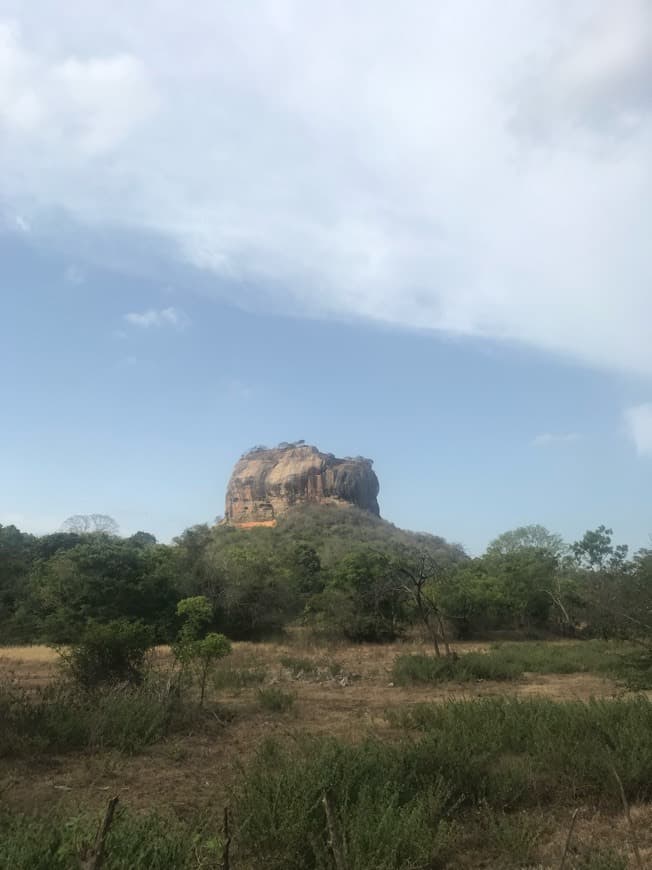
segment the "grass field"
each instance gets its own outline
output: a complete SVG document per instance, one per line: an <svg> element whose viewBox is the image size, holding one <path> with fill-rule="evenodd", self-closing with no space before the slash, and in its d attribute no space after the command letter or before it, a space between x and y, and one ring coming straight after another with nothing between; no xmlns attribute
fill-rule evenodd
<svg viewBox="0 0 652 870"><path fill-rule="evenodd" d="M573 812L578 812L564 866L568 868L629 868L652 865L652 716L646 695L632 696L617 675L626 648L596 643L459 644L454 669L443 672L421 644L318 646L299 638L289 643L234 644L233 654L217 666L205 713L181 719L176 727L130 744L115 733L121 724L102 729L95 703L90 730L55 736L46 749L28 741L0 757L0 867L79 867L77 856L92 833L108 796L118 795L121 808L105 867L145 866L155 868L220 866L222 810L228 804L233 814L232 868L335 868L321 796L331 793L349 869L383 868L560 867ZM1 681L37 700L58 678L58 655L46 647L0 648ZM153 673L163 674L170 665L170 651L159 647L152 658ZM38 866L28 843L49 843L48 862ZM623 812L618 779L624 786L632 825ZM139 696L136 715L151 715ZM109 697L106 709L118 718L116 703Z"/></svg>

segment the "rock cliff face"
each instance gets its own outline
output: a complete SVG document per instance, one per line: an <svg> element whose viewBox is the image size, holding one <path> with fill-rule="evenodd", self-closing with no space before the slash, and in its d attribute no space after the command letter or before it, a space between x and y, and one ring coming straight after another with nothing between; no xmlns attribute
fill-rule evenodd
<svg viewBox="0 0 652 870"><path fill-rule="evenodd" d="M227 488L225 515L226 522L244 528L257 525L275 525L277 518L293 506L310 503L353 505L379 516L377 496L379 491L378 479L372 468L372 461L361 457L340 459L331 454L322 453L315 447L300 443L294 444L282 444L273 449L255 448L244 455L235 466Z"/></svg>

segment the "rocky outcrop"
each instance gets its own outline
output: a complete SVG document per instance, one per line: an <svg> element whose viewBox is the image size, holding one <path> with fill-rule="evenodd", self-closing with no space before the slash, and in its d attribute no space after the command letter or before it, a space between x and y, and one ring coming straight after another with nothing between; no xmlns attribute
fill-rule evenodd
<svg viewBox="0 0 652 870"><path fill-rule="evenodd" d="M372 461L361 457L340 459L331 454L322 453L315 447L299 442L292 444L282 444L275 448L255 448L244 454L236 465L229 481L226 497L225 522L244 528L260 525L275 525L277 518L294 506L311 503L354 505L379 517L378 495L379 489L378 479L372 468Z"/></svg>

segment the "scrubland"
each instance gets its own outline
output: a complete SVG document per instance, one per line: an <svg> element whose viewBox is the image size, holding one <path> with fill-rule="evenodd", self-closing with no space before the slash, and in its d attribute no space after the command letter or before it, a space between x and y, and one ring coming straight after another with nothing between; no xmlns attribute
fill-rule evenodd
<svg viewBox="0 0 652 870"><path fill-rule="evenodd" d="M250 868L364 870L375 868L619 868L652 866L652 708L634 647L615 642L457 643L454 657L436 659L428 647L415 641L380 645L319 644L298 633L278 643L240 643L212 669L206 703L200 709L195 692L171 691L172 656L166 646L155 649L142 686L112 686L85 693L65 681L54 650L41 646L0 648L0 868L77 868L92 860L92 847L109 798L118 797L118 806L105 842L104 868ZM230 847L225 850L224 809L228 809Z"/></svg>

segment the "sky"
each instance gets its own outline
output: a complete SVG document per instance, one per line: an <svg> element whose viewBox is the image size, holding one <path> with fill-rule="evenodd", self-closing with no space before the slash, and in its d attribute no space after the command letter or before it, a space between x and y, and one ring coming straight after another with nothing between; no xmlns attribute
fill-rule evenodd
<svg viewBox="0 0 652 870"><path fill-rule="evenodd" d="M380 513L399 526L441 534L478 554L495 535L521 524L542 523L571 541L603 522L634 549L649 544L652 441L652 5L646 0L419 0L316 3L311 0L195 0L191 5L165 0L67 0L64 18L59 0L0 0L0 522L40 534L57 529L71 513L107 513L126 534L144 528L164 540L223 513L224 492L234 462L250 446L302 439L334 454L370 456L380 480Z"/></svg>

